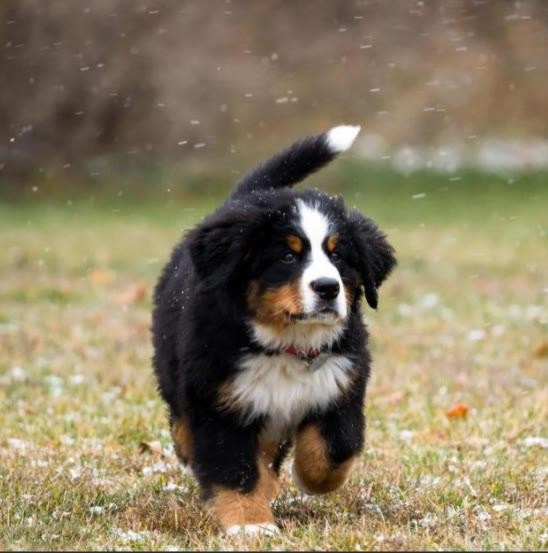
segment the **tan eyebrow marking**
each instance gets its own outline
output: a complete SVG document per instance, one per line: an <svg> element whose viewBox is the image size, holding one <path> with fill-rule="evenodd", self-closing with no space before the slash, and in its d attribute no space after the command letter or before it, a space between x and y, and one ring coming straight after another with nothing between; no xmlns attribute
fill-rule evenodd
<svg viewBox="0 0 548 553"><path fill-rule="evenodd" d="M336 235L330 235L327 239L326 244L326 248L328 252L328 253L332 253L335 249L338 240L338 236Z"/></svg>
<svg viewBox="0 0 548 553"><path fill-rule="evenodd" d="M303 244L302 240L299 236L295 235L288 235L286 239L289 247L292 250L296 253L301 253L303 249Z"/></svg>

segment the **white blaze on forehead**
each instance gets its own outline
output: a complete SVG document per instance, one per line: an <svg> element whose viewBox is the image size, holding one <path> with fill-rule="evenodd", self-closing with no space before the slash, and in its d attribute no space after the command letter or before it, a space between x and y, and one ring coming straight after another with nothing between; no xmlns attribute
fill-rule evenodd
<svg viewBox="0 0 548 553"><path fill-rule="evenodd" d="M331 278L339 282L340 292L335 301L335 306L341 319L346 317L347 310L343 285L340 274L337 268L331 261L324 250L323 245L330 232L330 225L328 217L315 206L310 206L299 199L298 204L300 216L300 225L304 234L310 243L310 249L308 262L301 278L301 294L305 313L310 313L315 310L318 298L310 286L313 281L322 278Z"/></svg>

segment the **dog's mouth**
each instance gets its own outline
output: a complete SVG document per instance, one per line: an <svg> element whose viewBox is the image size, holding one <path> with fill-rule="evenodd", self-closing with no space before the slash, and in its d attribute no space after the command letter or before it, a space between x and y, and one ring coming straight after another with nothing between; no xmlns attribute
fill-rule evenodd
<svg viewBox="0 0 548 553"><path fill-rule="evenodd" d="M289 313L289 318L292 322L299 323L331 323L331 324L340 322L341 317L337 310L330 307L323 307L321 309L306 313L303 312L299 313Z"/></svg>

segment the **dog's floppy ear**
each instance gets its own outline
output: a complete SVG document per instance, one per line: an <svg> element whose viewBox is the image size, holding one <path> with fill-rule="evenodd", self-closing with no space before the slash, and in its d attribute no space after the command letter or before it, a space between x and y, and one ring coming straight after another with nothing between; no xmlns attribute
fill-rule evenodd
<svg viewBox="0 0 548 553"><path fill-rule="evenodd" d="M395 253L393 248L388 242L386 237L372 221L355 211L350 211L348 217L351 235L355 250L357 267L362 279L365 296L369 305L375 310L378 305L378 294L377 290L390 273L396 264Z"/></svg>
<svg viewBox="0 0 548 553"><path fill-rule="evenodd" d="M246 208L238 207L220 211L208 217L187 235L187 242L192 260L204 290L209 290L222 285L227 285L239 267L250 248L253 240L257 238L257 232L263 219L263 211L254 206L247 206Z"/></svg>

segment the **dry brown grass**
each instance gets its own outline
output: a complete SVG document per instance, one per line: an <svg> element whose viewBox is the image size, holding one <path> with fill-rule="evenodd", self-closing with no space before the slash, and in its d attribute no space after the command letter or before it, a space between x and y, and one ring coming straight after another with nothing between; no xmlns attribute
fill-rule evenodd
<svg viewBox="0 0 548 553"><path fill-rule="evenodd" d="M181 228L197 220L203 209L180 212L143 207L118 213L109 208L7 206L0 209L0 261L0 548L5 549L124 549L217 549L221 548L320 549L535 549L546 548L546 444L547 308L546 220L536 200L510 206L496 219L448 221L436 214L419 226L412 216L385 222L399 253L400 266L383 291L379 313L365 313L372 331L375 364L367 404L368 425L367 446L343 491L321 498L301 497L284 470L284 491L275 504L275 516L283 531L278 538L244 542L219 536L212 520L202 511L194 481L180 472L171 449L164 408L156 392L150 366L150 292L157 274ZM445 412L459 401L470 406L467 416L449 419ZM140 451L140 442L160 441L163 451Z"/></svg>

